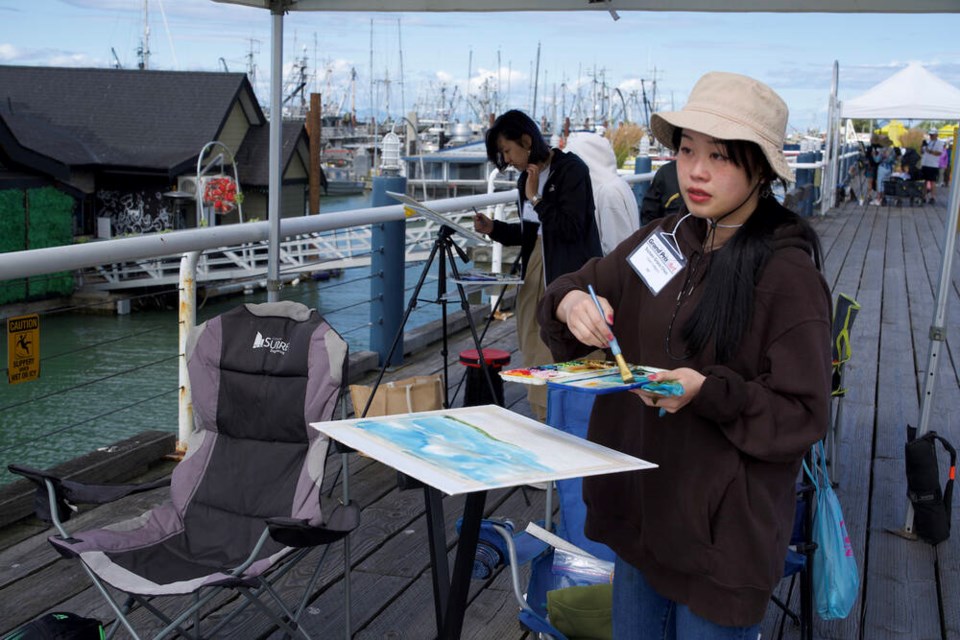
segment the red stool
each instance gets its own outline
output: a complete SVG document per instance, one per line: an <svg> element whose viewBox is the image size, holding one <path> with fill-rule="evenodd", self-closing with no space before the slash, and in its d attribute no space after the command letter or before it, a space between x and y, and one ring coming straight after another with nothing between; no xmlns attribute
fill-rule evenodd
<svg viewBox="0 0 960 640"><path fill-rule="evenodd" d="M462 351L459 356L460 363L467 367L466 378L466 383L463 406L473 406L491 404L504 405L503 381L497 373L510 362L510 353L501 349L484 348L482 352L492 380L495 397L491 397L490 390L480 363L480 357L476 349L470 349Z"/></svg>

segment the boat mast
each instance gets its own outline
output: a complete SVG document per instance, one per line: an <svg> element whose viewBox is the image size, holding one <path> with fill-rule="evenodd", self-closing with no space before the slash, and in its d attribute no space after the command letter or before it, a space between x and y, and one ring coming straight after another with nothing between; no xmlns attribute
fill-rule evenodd
<svg viewBox="0 0 960 640"><path fill-rule="evenodd" d="M350 82L351 88L351 106L350 110L351 114L351 120L350 124L352 129L356 125L357 121L356 106L356 86L357 72L353 66L351 69L351 78Z"/></svg>
<svg viewBox="0 0 960 640"><path fill-rule="evenodd" d="M401 115L406 115L406 109L404 83L403 51L402 44L401 18L397 18L398 36L399 60L400 71L399 69L400 76L399 80L401 96L401 107L400 111Z"/></svg>
<svg viewBox="0 0 960 640"><path fill-rule="evenodd" d="M501 80L501 52L498 47L497 54L497 74L496 95L494 103L494 110L495 114L499 115L501 111L501 98L502 94L501 87L502 87Z"/></svg>
<svg viewBox="0 0 960 640"><path fill-rule="evenodd" d="M140 46L137 51L138 57L138 68L142 70L149 70L149 64L150 53L149 44L149 13L148 4L149 0L144 0L143 5L143 36L141 40Z"/></svg>
<svg viewBox="0 0 960 640"><path fill-rule="evenodd" d="M538 41L534 80L533 102L532 111L532 116L535 121L537 109L537 99L540 63L540 55L541 45L539 41Z"/></svg>

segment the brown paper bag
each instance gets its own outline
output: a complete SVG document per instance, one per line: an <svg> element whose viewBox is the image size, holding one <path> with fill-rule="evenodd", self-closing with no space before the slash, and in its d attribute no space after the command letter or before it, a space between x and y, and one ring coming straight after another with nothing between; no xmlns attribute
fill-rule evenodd
<svg viewBox="0 0 960 640"><path fill-rule="evenodd" d="M435 410L442 408L443 398L442 377L438 374L427 376L418 376L381 384L378 388L366 417L370 417ZM371 387L363 385L349 385L355 417L361 416L371 393Z"/></svg>

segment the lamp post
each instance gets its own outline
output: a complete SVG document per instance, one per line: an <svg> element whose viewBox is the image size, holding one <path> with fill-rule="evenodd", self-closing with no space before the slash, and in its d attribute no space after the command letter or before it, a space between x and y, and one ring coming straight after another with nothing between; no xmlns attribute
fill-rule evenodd
<svg viewBox="0 0 960 640"><path fill-rule="evenodd" d="M405 219L371 225L371 274L370 349L379 353L381 367L389 354L391 367L401 364L403 355L402 335L396 348L390 354L391 341L400 329L403 315L405 279ZM406 178L400 175L400 137L391 131L382 138L381 175L373 177L372 203L374 207L396 204L386 191L406 193Z"/></svg>

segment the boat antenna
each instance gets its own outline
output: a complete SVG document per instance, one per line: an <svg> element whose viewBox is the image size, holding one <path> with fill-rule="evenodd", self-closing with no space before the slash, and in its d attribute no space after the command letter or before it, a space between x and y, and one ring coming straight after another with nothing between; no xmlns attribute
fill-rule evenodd
<svg viewBox="0 0 960 640"><path fill-rule="evenodd" d="M256 84L257 68L255 60L255 54L260 52L259 48L260 40L251 38L248 40L249 44L249 49L246 56L247 64L247 69L246 73L251 84L256 91ZM256 44L257 46L256 51L254 50Z"/></svg>
<svg viewBox="0 0 960 640"><path fill-rule="evenodd" d="M113 66L116 69L122 69L123 66L120 60L114 47L111 47L111 52L115 62Z"/></svg>

